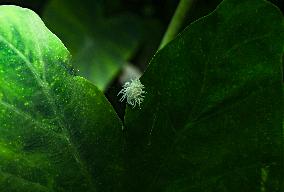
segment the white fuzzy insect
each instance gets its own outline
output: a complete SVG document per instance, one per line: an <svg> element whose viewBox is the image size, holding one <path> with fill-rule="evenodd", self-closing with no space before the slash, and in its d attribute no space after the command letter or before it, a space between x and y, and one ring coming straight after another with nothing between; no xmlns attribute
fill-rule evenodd
<svg viewBox="0 0 284 192"><path fill-rule="evenodd" d="M144 98L143 94L147 93L142 89L144 89L144 85L142 84L138 78L136 79L129 81L131 82L126 82L123 86L122 90L118 93L118 95L122 94L122 96L120 100L121 102L125 100L126 99L128 104L132 105L133 107L133 108L138 104L139 108L141 106L139 105L143 102Z"/></svg>

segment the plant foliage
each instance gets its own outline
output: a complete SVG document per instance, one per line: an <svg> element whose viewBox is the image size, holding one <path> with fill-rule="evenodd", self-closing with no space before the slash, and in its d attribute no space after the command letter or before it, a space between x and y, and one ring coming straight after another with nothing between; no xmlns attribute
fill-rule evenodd
<svg viewBox="0 0 284 192"><path fill-rule="evenodd" d="M263 0L224 0L215 11L191 24L176 38L154 56L146 71L140 79L146 91L143 103L137 108L127 107L123 124L101 91L93 84L75 74L70 61L70 54L63 44L53 33L49 31L39 17L32 11L14 6L0 6L0 182L0 191L15 192L23 192L119 191L208 192L237 192L241 191L256 192L280 192L284 190L283 171L284 167L282 58L284 45L284 25L282 13L272 4ZM101 88L106 86L105 82L96 84ZM76 42L71 42L76 48Z"/></svg>

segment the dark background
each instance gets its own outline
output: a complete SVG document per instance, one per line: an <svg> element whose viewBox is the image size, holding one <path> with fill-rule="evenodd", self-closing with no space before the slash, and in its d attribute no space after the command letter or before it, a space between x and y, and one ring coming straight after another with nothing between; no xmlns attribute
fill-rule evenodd
<svg viewBox="0 0 284 192"><path fill-rule="evenodd" d="M117 11L119 9L125 9L133 12L137 14L145 16L158 18L165 26L169 22L177 4L178 4L179 0L142 0L144 1L138 0L122 0L118 1L114 1L112 7L118 7L112 11ZM195 0L194 6L190 13L188 23L195 19L207 14L211 11L215 9L217 5L222 1L220 0ZM50 0L0 0L0 5L9 4L18 5L24 7L32 9L40 15L46 4ZM273 3L280 8L283 13L284 9L284 0L268 0ZM119 6L115 5L119 3Z"/></svg>

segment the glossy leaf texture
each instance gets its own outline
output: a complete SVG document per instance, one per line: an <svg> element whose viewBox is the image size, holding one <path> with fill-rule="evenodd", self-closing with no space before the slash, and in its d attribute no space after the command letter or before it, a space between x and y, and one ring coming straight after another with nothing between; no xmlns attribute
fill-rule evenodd
<svg viewBox="0 0 284 192"><path fill-rule="evenodd" d="M259 0L224 0L215 11L193 23L175 39L155 55L141 80L146 88L145 100L140 109L127 108L125 119L127 138L127 162L128 168L127 191L200 192L237 192L241 191L260 192L278 192L283 191L284 174L283 131L282 125L283 109L281 58L283 53L284 41L284 32L283 17L279 9L267 1Z"/></svg>
<svg viewBox="0 0 284 192"><path fill-rule="evenodd" d="M139 19L131 14L129 13L117 13L111 16L107 16L107 8L103 5L108 3L101 1L85 0L84 3L76 0L53 0L48 3L43 14L43 18L48 27L60 38L71 52L74 66L79 69L79 74L85 77L94 83L99 89L104 90L119 71L133 55L138 47L141 35L140 32Z"/></svg>
<svg viewBox="0 0 284 192"><path fill-rule="evenodd" d="M113 188L119 189L120 185L118 179L123 173L123 165L121 157L122 147L122 139L118 136L121 131L121 123L115 112L102 93L93 85L81 77L75 76L69 63L70 59L70 54L58 38L47 29L39 17L33 11L14 6L0 6L0 134L0 191L15 192L29 192L52 191L60 192L81 191L114 191Z"/></svg>

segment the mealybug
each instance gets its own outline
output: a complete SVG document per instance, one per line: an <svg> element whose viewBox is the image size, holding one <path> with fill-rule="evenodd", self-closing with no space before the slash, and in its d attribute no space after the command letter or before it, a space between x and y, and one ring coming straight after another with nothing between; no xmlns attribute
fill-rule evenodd
<svg viewBox="0 0 284 192"><path fill-rule="evenodd" d="M122 96L120 100L121 102L125 100L126 99L128 104L132 105L133 107L133 108L138 104L140 108L140 104L143 102L144 98L144 95L142 94L147 93L142 89L144 89L144 85L142 84L138 78L134 80L131 80L131 82L127 82L123 85L123 89L118 93L118 95L122 94Z"/></svg>

